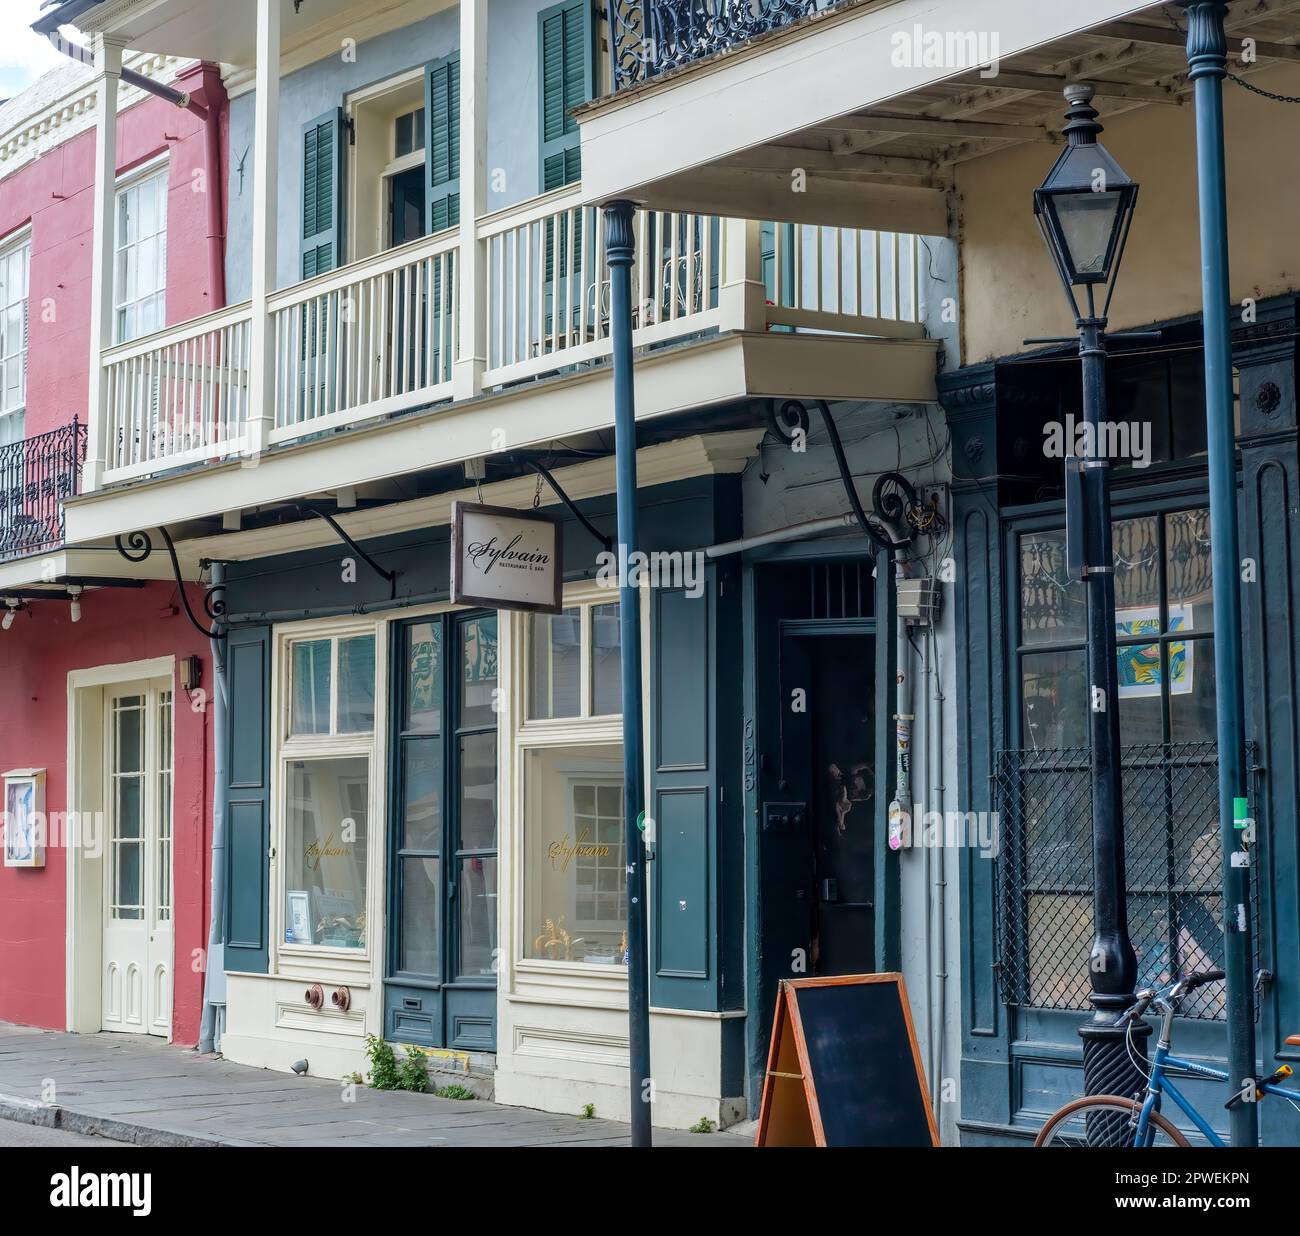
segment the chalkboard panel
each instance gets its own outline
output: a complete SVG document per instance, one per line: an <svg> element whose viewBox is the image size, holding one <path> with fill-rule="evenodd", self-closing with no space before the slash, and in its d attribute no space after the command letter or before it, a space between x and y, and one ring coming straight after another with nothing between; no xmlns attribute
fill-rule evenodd
<svg viewBox="0 0 1300 1236"><path fill-rule="evenodd" d="M920 1147L938 1144L902 975L891 973L782 982L778 1001L758 1134L759 1145L799 1145Z"/></svg>

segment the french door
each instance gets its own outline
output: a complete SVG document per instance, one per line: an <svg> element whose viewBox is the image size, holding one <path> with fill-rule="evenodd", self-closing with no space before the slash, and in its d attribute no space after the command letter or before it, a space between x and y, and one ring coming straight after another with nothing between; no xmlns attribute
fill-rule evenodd
<svg viewBox="0 0 1300 1236"><path fill-rule="evenodd" d="M104 1030L170 1036L173 985L172 800L173 694L168 682L161 680L116 686L106 690L104 714L105 823L102 1024Z"/></svg>
<svg viewBox="0 0 1300 1236"><path fill-rule="evenodd" d="M389 926L385 1032L391 1040L465 1050L495 1051L497 932L497 725L495 695L498 685L497 614L466 611L395 625L389 819Z"/></svg>

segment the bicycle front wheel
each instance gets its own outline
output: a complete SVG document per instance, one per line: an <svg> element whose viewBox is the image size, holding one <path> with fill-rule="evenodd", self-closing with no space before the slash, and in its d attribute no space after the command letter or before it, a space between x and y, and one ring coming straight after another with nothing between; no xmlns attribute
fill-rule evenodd
<svg viewBox="0 0 1300 1236"><path fill-rule="evenodd" d="M1141 1100L1115 1095L1083 1097L1065 1105L1049 1118L1035 1140L1035 1147L1123 1148L1133 1146L1137 1121L1142 1105ZM1151 1136L1148 1143L1153 1147L1188 1147L1189 1143L1182 1133L1159 1113L1152 1113L1149 1124Z"/></svg>

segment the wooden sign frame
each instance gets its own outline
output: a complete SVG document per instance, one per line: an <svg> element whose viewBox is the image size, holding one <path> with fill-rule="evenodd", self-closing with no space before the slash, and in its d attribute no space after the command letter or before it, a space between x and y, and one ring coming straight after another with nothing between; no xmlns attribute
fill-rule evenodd
<svg viewBox="0 0 1300 1236"><path fill-rule="evenodd" d="M920 1093L933 1147L940 1144L903 975L897 971L870 974L820 977L780 981L762 1093L755 1145L808 1145L823 1147L827 1145L797 994L803 989L833 986L890 983L897 987ZM777 1103L777 1086L798 1082L799 1096Z"/></svg>
<svg viewBox="0 0 1300 1236"><path fill-rule="evenodd" d="M563 522L558 515L536 509L526 510L454 501L452 514L450 556L451 594L453 603L497 609L504 609L535 613L558 614L563 611ZM547 602L533 603L472 594L465 589L460 566L461 553L465 546L464 518L467 513L551 525L553 532L554 574L551 599Z"/></svg>

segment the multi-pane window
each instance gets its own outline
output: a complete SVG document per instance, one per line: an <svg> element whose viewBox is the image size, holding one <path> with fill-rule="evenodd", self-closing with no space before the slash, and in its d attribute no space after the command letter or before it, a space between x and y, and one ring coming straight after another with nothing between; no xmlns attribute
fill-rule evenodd
<svg viewBox="0 0 1300 1236"><path fill-rule="evenodd" d="M626 861L621 730L621 648L618 603L593 598L568 605L559 615L534 615L520 622L525 628L525 711L515 742L523 749L524 835L524 911L522 957L533 960L620 966L626 964Z"/></svg>
<svg viewBox="0 0 1300 1236"><path fill-rule="evenodd" d="M1112 525L1122 778L1126 844L1129 925L1142 983L1162 981L1183 970L1216 966L1222 959L1212 587L1208 510L1187 506L1115 520ZM999 756L996 777L1002 839L1002 979L1014 1001L1040 1007L1083 1008L1087 1001L1087 961L1092 939L1091 775L1086 637L1087 585L1067 578L1064 532L1058 528L1019 533L1019 641L1012 657L1020 742ZM1222 999L1209 989L1183 1010L1192 1015L1219 1015Z"/></svg>
<svg viewBox="0 0 1300 1236"><path fill-rule="evenodd" d="M146 696L141 695L117 697L112 703L110 785L113 802L113 828L111 838L111 916L116 919L138 920L144 917L145 814L146 808L145 735Z"/></svg>
<svg viewBox="0 0 1300 1236"><path fill-rule="evenodd" d="M30 262L30 240L25 239L0 250L0 445L20 441L24 435L28 333L28 286Z"/></svg>
<svg viewBox="0 0 1300 1236"><path fill-rule="evenodd" d="M539 614L530 616L528 639L528 719L551 720L618 714L621 710L621 642L618 602L567 607L559 615Z"/></svg>
<svg viewBox="0 0 1300 1236"><path fill-rule="evenodd" d="M1200 741L1214 738L1214 667L1208 510L1196 508L1116 520L1112 526L1116 597L1116 627L1121 739L1125 744ZM1064 531L1056 529L1022 534L1019 540L1021 580L1019 674L1021 701L1022 747L1057 749L1088 745L1088 715L1086 674L1086 585L1066 577Z"/></svg>
<svg viewBox="0 0 1300 1236"><path fill-rule="evenodd" d="M165 300L167 253L167 202L168 172L164 169L142 178L119 190L117 197L115 288L116 341L123 342L161 330L165 324Z"/></svg>
<svg viewBox="0 0 1300 1236"><path fill-rule="evenodd" d="M395 973L420 978L494 980L496 969L498 861L497 748L498 619L495 614L451 614L402 625L398 647L398 731L396 735L395 836L395 933L392 964Z"/></svg>
<svg viewBox="0 0 1300 1236"><path fill-rule="evenodd" d="M369 808L375 705L376 640L373 631L292 640L283 661L287 671L286 733L280 749L283 811L283 943L360 950L367 947Z"/></svg>

